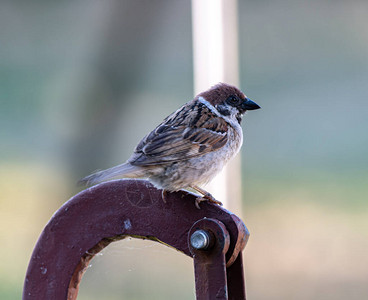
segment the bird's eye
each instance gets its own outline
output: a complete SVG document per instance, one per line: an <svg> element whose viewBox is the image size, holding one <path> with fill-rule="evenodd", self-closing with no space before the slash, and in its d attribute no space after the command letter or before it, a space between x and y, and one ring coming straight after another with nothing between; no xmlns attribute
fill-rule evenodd
<svg viewBox="0 0 368 300"><path fill-rule="evenodd" d="M231 97L228 97L226 101L227 101L227 103L233 106L237 106L238 105L242 102L241 101L238 97L234 96L229 96Z"/></svg>

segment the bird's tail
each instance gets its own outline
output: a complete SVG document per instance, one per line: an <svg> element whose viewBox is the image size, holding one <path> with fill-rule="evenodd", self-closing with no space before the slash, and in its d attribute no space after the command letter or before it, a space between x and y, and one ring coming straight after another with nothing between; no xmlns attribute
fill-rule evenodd
<svg viewBox="0 0 368 300"><path fill-rule="evenodd" d="M134 178L138 178L144 176L143 171L141 167L134 166L129 163L125 163L120 165L104 170L96 172L81 179L78 183L81 185L86 185L90 186L105 181L119 177Z"/></svg>

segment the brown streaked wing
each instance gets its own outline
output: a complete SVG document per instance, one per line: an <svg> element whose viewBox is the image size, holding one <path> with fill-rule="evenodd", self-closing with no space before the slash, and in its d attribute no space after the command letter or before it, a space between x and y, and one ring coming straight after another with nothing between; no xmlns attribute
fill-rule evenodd
<svg viewBox="0 0 368 300"><path fill-rule="evenodd" d="M225 120L219 117L212 112L202 103L198 101L192 101L168 117L154 130L145 137L138 145L129 161L132 165L147 165L164 164L169 162L185 160L203 155L211 151L217 150L224 146L227 142L227 130L229 126Z"/></svg>

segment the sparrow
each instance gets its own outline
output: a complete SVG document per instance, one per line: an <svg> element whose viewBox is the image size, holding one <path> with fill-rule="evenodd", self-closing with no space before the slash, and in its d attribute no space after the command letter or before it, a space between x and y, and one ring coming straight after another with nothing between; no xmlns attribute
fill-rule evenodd
<svg viewBox="0 0 368 300"><path fill-rule="evenodd" d="M159 125L139 142L130 158L124 163L114 167L94 173L82 179L81 182L88 185L92 185L118 177L131 178L146 178L156 187L163 190L163 200L167 192L172 192L184 189L199 192L194 205L198 208L201 201L207 201L221 205L212 195L200 187L210 181L219 173L226 163L238 153L243 143L243 135L241 125L242 118L246 111L261 108L256 103L247 98L245 94L236 87L225 83L220 83L201 93L164 119Z"/></svg>

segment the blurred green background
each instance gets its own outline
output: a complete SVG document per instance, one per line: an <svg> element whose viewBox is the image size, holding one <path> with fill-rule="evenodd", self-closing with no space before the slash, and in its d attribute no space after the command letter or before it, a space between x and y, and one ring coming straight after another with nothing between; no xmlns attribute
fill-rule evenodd
<svg viewBox="0 0 368 300"><path fill-rule="evenodd" d="M368 293L368 50L368 1L239 0L239 34L241 86L248 96L262 106L262 110L247 115L244 123L245 143L243 150L243 218L252 235L244 252L248 299L368 299ZM109 167L126 160L139 140L168 114L193 97L191 21L190 1L108 0L66 0L52 1L0 0L0 184L0 299L19 299L28 262L37 238L48 220L60 205L80 190L75 182L96 169ZM110 246L94 259L82 282L79 299L194 299L194 283L191 259L163 246L146 241L124 240Z"/></svg>

